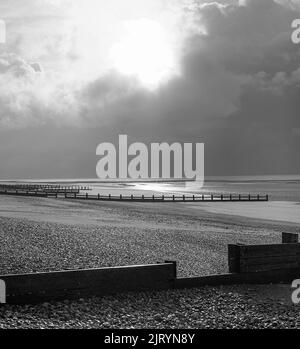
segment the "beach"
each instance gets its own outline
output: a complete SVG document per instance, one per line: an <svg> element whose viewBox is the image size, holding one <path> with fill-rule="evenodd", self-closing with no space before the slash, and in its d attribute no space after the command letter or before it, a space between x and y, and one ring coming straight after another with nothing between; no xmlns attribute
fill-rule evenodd
<svg viewBox="0 0 300 349"><path fill-rule="evenodd" d="M104 328L110 330L109 337L117 333L114 329L174 329L166 344L179 342L176 329L253 328L300 328L300 263L300 119L300 0L212 0L206 1L126 0L101 1L97 0L0 0L0 210L0 328L77 329ZM162 344L166 333L161 330ZM181 334L181 344L187 344Z"/></svg>
<svg viewBox="0 0 300 349"><path fill-rule="evenodd" d="M6 196L0 195L0 274L31 273L49 271L68 270L154 263L169 260L178 262L178 277L228 273L227 244L268 244L281 243L281 232L299 232L300 214L299 181L279 183L275 182L254 183L212 182L203 191L229 193L234 185L237 193L245 192L242 187L267 188L263 193L271 193L269 202L230 202L180 203L113 202ZM0 310L0 328L185 328L300 328L300 319L296 306L291 303L291 285L244 286L206 287L188 290L140 293L71 301L47 303L31 306L3 306ZM92 186L92 191L123 193L133 192L158 195L169 191L172 184L148 183L125 186L118 184ZM176 185L175 193L184 193L183 185Z"/></svg>
<svg viewBox="0 0 300 349"><path fill-rule="evenodd" d="M203 275L227 272L227 245L237 243L251 244L270 243L280 243L282 231L297 232L297 224L263 219L253 219L241 216L210 212L220 210L220 202L213 205L207 203L198 205L181 203L140 203L77 201L70 200L1 196L0 201L1 241L0 252L2 256L0 266L1 274L100 267L161 262L167 260L177 260L180 276ZM230 209L234 203L222 204L222 210ZM267 203L255 203L257 207Z"/></svg>
<svg viewBox="0 0 300 349"><path fill-rule="evenodd" d="M227 259L227 245L233 243L257 244L268 243L281 243L281 231L298 232L297 223L278 221L222 213L220 211L232 208L231 203L224 204L222 210L219 203L209 206L180 203L141 203L73 201L61 199L53 199L0 196L0 237L2 242L0 246L0 266L1 274L21 273L91 268L161 262L167 260L178 261L178 276L191 276L215 274L228 272ZM290 301L290 285L263 286L248 286L207 287L190 290L155 292L71 301L47 303L33 306L3 306L0 310L0 328L193 328L292 328L300 326L300 319L296 308ZM267 203L257 203L254 205L264 205ZM217 213L212 211L221 210Z"/></svg>

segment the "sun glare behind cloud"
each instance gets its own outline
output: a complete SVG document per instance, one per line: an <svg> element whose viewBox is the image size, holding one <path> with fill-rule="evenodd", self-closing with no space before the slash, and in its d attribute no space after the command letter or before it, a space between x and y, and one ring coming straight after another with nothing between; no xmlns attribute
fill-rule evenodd
<svg viewBox="0 0 300 349"><path fill-rule="evenodd" d="M154 88L165 81L172 76L178 74L178 70L176 65L175 52L164 28L156 21L144 18L132 21L126 23L123 37L111 48L111 57L114 68L122 74L137 78L142 84L149 88Z"/></svg>
<svg viewBox="0 0 300 349"><path fill-rule="evenodd" d="M33 60L40 61L47 70L55 71L63 81L69 81L73 85L82 85L109 75L113 70L127 78L136 80L139 85L150 90L154 90L162 84L168 83L169 79L180 74L180 62L185 29L177 23L181 23L184 12L179 4L181 0L172 0L172 4L163 0L126 0L126 2L119 0L42 0L47 2L52 10L59 12L57 19L49 22L44 30L49 42L48 46L56 55L47 55L47 49L41 50L40 54L29 58ZM24 50L28 51L26 44ZM54 33L50 37L49 33Z"/></svg>

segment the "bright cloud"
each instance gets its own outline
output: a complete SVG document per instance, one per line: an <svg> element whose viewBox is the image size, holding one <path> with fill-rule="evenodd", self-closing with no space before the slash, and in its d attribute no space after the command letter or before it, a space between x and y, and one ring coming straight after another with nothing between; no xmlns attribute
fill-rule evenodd
<svg viewBox="0 0 300 349"><path fill-rule="evenodd" d="M297 15L297 3L283 0L205 1L130 0L126 1L116 0L25 0L18 7L16 0L0 0L0 8L8 27L8 43L0 47L0 79L2 83L0 91L0 124L4 128L24 127L46 123L78 125L84 126L87 121L101 125L104 119L136 118L160 120L172 118L182 124L177 111L182 110L191 127L201 119L231 116L240 109L242 96L248 91L255 88L278 95L284 95L285 91L298 83L297 79L300 59L299 49L289 43L290 20Z"/></svg>
<svg viewBox="0 0 300 349"><path fill-rule="evenodd" d="M101 140L108 140L123 132L142 142L150 138L160 140L204 141L206 145L207 171L213 174L250 174L253 168L262 173L300 172L299 155L300 140L299 133L300 46L291 43L291 22L300 16L299 0L219 0L215 1L169 0L0 0L0 14L7 24L7 44L0 47L0 159L6 163L1 168L1 177L9 177L18 173L20 177L39 176L94 177L94 149ZM55 162L56 167L46 168L49 161Z"/></svg>

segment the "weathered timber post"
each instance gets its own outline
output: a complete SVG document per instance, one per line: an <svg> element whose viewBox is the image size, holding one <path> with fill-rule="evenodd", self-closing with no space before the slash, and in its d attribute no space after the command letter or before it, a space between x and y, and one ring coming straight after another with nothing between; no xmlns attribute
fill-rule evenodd
<svg viewBox="0 0 300 349"><path fill-rule="evenodd" d="M231 244L229 245L228 246L228 261L229 273L239 273L240 271L240 247L239 245L235 245Z"/></svg>
<svg viewBox="0 0 300 349"><path fill-rule="evenodd" d="M178 278L177 277L177 261L165 261L165 263L172 263L174 268L173 271L174 274L173 275L174 279Z"/></svg>
<svg viewBox="0 0 300 349"><path fill-rule="evenodd" d="M298 243L299 241L299 237L297 233L289 233L283 232L282 235L282 242L283 244L290 243Z"/></svg>

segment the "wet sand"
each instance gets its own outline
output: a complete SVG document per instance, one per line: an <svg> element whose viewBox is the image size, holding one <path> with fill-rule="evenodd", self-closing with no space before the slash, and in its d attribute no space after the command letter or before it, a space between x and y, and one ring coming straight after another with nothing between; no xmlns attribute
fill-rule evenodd
<svg viewBox="0 0 300 349"><path fill-rule="evenodd" d="M282 222L291 223L300 224L300 202L282 201L270 201L265 203L251 202L234 202L227 205L221 205L217 203L207 203L197 207L211 213L218 215L220 214L224 215L228 215L246 217L256 219ZM193 208L197 208L194 205Z"/></svg>

